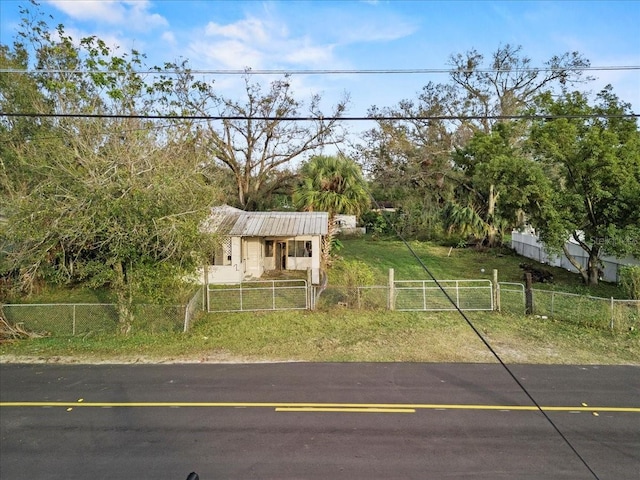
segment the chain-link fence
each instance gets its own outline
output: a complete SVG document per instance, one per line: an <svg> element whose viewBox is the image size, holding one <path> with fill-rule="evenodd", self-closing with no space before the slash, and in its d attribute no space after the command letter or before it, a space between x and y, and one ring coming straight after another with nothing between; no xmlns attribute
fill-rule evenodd
<svg viewBox="0 0 640 480"><path fill-rule="evenodd" d="M618 331L626 331L640 328L640 300L624 300L589 296L549 290L531 289L533 315L550 317L575 324L600 329L610 329ZM526 292L523 284L500 282L500 309L505 312L521 314L526 310Z"/></svg>
<svg viewBox="0 0 640 480"><path fill-rule="evenodd" d="M205 291L204 287L199 287L186 305L185 310L183 332L187 332L190 328L192 323L194 322L198 315L204 312L205 308L206 300L205 295Z"/></svg>
<svg viewBox="0 0 640 480"><path fill-rule="evenodd" d="M313 308L324 310L343 308L363 310L382 310L387 309L429 311L451 310L455 308L435 283L426 281L396 281L392 286L329 286L319 291L316 286L308 289L305 283L258 283L240 288L221 287L210 289L208 300L204 289L198 289L186 305L161 306L157 305L136 305L132 306L133 320L130 331L156 333L188 331L197 315L207 309L207 303L214 297L217 308L208 307L210 311L302 309ZM21 326L28 331L58 336L71 336L104 333L111 334L120 331L117 304L9 304L1 306L7 321ZM627 331L640 328L640 300L622 300L587 296L547 290L532 289L531 293L533 314L594 328ZM522 315L526 308L526 292L523 284L500 282L496 303L491 281L465 281L459 280L438 282L461 310L488 310L499 309L504 312Z"/></svg>
<svg viewBox="0 0 640 480"><path fill-rule="evenodd" d="M525 287L522 283L499 282L499 298L497 308L502 311L521 314L524 314L526 310L525 297Z"/></svg>
<svg viewBox="0 0 640 480"><path fill-rule="evenodd" d="M389 288L386 286L330 286L322 290L319 296L317 291L314 287L315 308L322 310L326 310L337 307L349 308L365 310L386 309L388 306L388 296Z"/></svg>
<svg viewBox="0 0 640 480"><path fill-rule="evenodd" d="M611 299L611 315L610 328L621 331L628 331L640 329L640 300L625 300Z"/></svg>
<svg viewBox="0 0 640 480"><path fill-rule="evenodd" d="M18 324L28 331L48 334L54 336L71 336L104 333L115 333L119 331L118 309L116 304L9 304L3 306L4 315L11 324ZM158 333L172 331L179 331L183 329L185 314L185 306L180 305L168 306L139 304L132 307L133 321L130 331L143 331L151 333Z"/></svg>

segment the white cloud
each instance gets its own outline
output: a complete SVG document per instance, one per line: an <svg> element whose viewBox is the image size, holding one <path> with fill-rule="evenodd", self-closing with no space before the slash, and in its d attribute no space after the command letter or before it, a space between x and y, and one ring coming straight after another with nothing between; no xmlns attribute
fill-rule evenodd
<svg viewBox="0 0 640 480"><path fill-rule="evenodd" d="M192 59L207 59L214 62L215 67L235 69L249 67L253 69L272 68L306 67L334 62L333 45L314 42L309 38L291 36L285 25L281 22L253 17L247 17L234 23L224 24L213 22L208 23L204 30L205 39L199 38L189 44L189 50L194 53Z"/></svg>
<svg viewBox="0 0 640 480"><path fill-rule="evenodd" d="M189 56L195 67L204 64L215 68L236 69L243 69L246 67L257 69L264 67L263 54L251 46L239 41L231 39L214 42L199 41L191 43L189 50L194 54Z"/></svg>
<svg viewBox="0 0 640 480"><path fill-rule="evenodd" d="M273 28L258 19L252 18L248 18L232 24L226 25L220 25L211 21L206 27L205 32L207 36L229 38L248 43L265 43L271 40L274 34L266 31Z"/></svg>
<svg viewBox="0 0 640 480"><path fill-rule="evenodd" d="M124 1L116 0L49 0L50 4L76 20L105 22L114 25L119 25L124 28L140 31L147 31L157 27L169 26L167 20L159 14L149 12L150 4L149 0L128 0Z"/></svg>
<svg viewBox="0 0 640 480"><path fill-rule="evenodd" d="M162 39L166 42L170 44L174 44L176 43L176 39L175 34L171 31L165 31L161 36Z"/></svg>
<svg viewBox="0 0 640 480"><path fill-rule="evenodd" d="M290 63L304 65L325 65L333 61L333 47L329 45L322 46L306 45L294 48L292 51L285 53L283 58Z"/></svg>

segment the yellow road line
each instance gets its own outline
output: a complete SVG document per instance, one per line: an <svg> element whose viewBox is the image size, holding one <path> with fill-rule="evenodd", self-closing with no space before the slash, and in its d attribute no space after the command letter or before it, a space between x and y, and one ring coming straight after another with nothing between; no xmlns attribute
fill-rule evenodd
<svg viewBox="0 0 640 480"><path fill-rule="evenodd" d="M275 412L328 412L373 413L415 413L416 409L400 408L378 408L374 407L370 408L349 408L327 407L276 407Z"/></svg>
<svg viewBox="0 0 640 480"><path fill-rule="evenodd" d="M482 410L495 411L499 410L518 411L535 411L539 409L532 405L485 405L463 404L378 404L322 403L250 402L90 402L82 400L74 402L52 401L29 402L25 401L0 402L0 407L58 407L91 408L195 408L266 408L283 409L300 408L351 409L365 409L369 411L373 409L390 409L395 411L399 409L416 410ZM541 406L542 410L552 412L599 412L622 413L640 413L640 407L581 406Z"/></svg>

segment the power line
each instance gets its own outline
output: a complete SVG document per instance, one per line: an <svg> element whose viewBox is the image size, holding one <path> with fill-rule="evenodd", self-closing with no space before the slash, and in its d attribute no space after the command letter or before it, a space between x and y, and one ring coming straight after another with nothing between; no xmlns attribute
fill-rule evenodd
<svg viewBox="0 0 640 480"><path fill-rule="evenodd" d="M595 480L600 480L599 476L564 433L560 429L525 386L517 377L485 337L438 280L399 230L393 223L380 205L366 184L365 189L372 202L382 214L383 219L391 228L419 265L443 294L456 311L506 372L541 414L546 421L553 429ZM338 150L343 155L338 145Z"/></svg>
<svg viewBox="0 0 640 480"><path fill-rule="evenodd" d="M640 114L633 113L619 114L596 113L592 114L578 114L544 115L540 114L524 115L423 115L411 116L401 115L345 116L255 116L233 115L174 115L156 114L152 115L146 114L102 114L70 113L0 112L0 117L62 118L82 118L165 120L198 120L243 121L247 120L268 121L402 121L453 121L476 120L549 120L562 119L631 118L639 118Z"/></svg>
<svg viewBox="0 0 640 480"><path fill-rule="evenodd" d="M600 478L582 455L541 406L521 381L517 377L484 336L465 313L458 305L416 252L400 232L387 217L383 213L383 217L420 266L427 274L465 322L517 385L555 431L572 452L588 471L595 480L600 480ZM384 212L374 197L370 194L372 201L381 212Z"/></svg>
<svg viewBox="0 0 640 480"><path fill-rule="evenodd" d="M640 70L640 65L619 65L617 66L570 67L554 67L499 69L430 68L396 69L255 69L186 69L182 70L174 69L160 70L162 69L130 70L126 71L116 70L68 69L0 69L0 73L29 74L120 74L124 73L143 74L169 74L176 75L184 72L201 75L243 75L247 74L256 75L338 75L342 74L357 75L399 75L430 74L473 73L523 73L585 71L589 72L604 71L631 71Z"/></svg>

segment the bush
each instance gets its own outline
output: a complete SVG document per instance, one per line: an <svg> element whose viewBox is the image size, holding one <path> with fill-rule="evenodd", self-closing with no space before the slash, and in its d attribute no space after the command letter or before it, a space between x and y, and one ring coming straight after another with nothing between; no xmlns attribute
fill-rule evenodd
<svg viewBox="0 0 640 480"><path fill-rule="evenodd" d="M330 272L330 283L334 285L353 287L374 285L375 281L375 274L372 268L367 264L359 260L351 260L339 259L334 265Z"/></svg>
<svg viewBox="0 0 640 480"><path fill-rule="evenodd" d="M640 299L640 266L636 265L635 266L629 265L621 268L619 272L620 276L620 285L623 289L630 299Z"/></svg>
<svg viewBox="0 0 640 480"><path fill-rule="evenodd" d="M358 260L347 260L340 258L333 266L329 273L329 280L330 288L333 292L333 299L334 305L344 303L349 306L360 308L361 301L360 296L360 287L374 285L376 276L372 268L365 262ZM327 304L325 300L324 304Z"/></svg>

